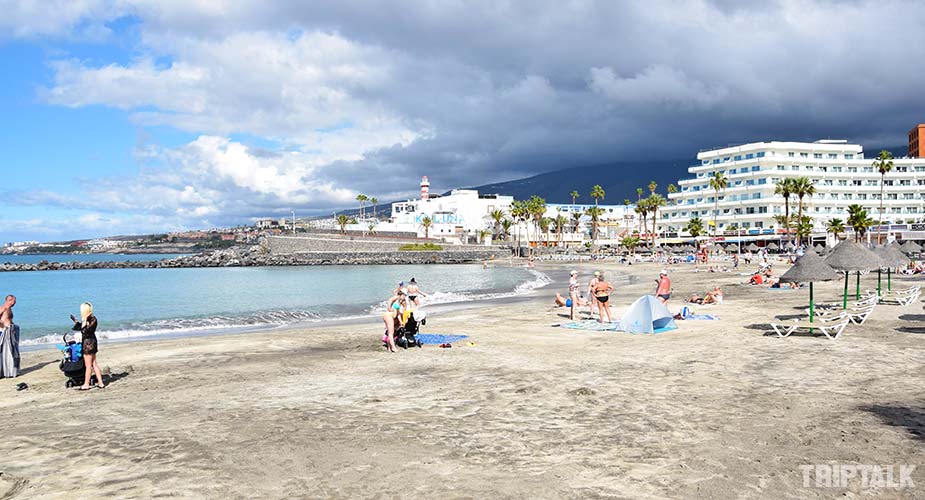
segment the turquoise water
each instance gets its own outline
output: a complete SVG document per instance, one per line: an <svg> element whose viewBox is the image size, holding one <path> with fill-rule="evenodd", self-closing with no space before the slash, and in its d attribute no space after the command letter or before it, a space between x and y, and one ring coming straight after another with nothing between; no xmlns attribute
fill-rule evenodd
<svg viewBox="0 0 925 500"><path fill-rule="evenodd" d="M78 315L79 303L90 300L100 321L100 338L111 339L155 335L268 327L338 318L365 316L376 312L400 281L415 277L428 298L423 299L425 304L447 303L526 293L550 281L544 274L522 268L499 267L484 269L479 265L428 265L424 266L330 266L160 269L115 269L0 273L0 295L16 294L18 301L14 311L24 345L58 342L70 325L68 314Z"/></svg>
<svg viewBox="0 0 925 500"><path fill-rule="evenodd" d="M0 263L27 264L36 264L42 261L55 262L114 262L137 261L153 261L179 257L188 254L40 254L14 255L0 255Z"/></svg>

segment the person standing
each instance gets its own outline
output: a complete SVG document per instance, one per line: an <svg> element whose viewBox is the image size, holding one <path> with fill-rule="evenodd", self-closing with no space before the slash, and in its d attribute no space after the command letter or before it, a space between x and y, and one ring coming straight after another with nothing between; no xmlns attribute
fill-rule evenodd
<svg viewBox="0 0 925 500"><path fill-rule="evenodd" d="M85 369L85 377L84 384L77 389L83 391L91 389L90 382L92 377L95 373L97 380L96 387L101 389L105 388L102 377L97 358L98 350L98 342L95 334L98 324L97 319L93 314L93 307L91 303L86 302L80 305L80 321L71 314L70 318L74 323L73 330L81 332L82 340L82 354L84 359Z"/></svg>
<svg viewBox="0 0 925 500"><path fill-rule="evenodd" d="M20 335L19 326L13 323L13 307L16 303L16 297L12 295L7 295L4 302L0 307L0 378L13 378L18 376L20 368L19 337Z"/></svg>
<svg viewBox="0 0 925 500"><path fill-rule="evenodd" d="M595 271L592 278L589 283L588 289L589 299L589 317L593 319L595 308L598 304L594 293L594 289L595 285L599 282L601 274L599 271Z"/></svg>
<svg viewBox="0 0 925 500"><path fill-rule="evenodd" d="M610 295L614 288L611 284L606 281L603 274L599 273L598 279L592 290L592 296L595 297L598 305L599 313L599 317L598 322L603 323L606 316L606 322L611 323L612 321L609 301Z"/></svg>
<svg viewBox="0 0 925 500"><path fill-rule="evenodd" d="M570 312L570 320L575 320L576 312L579 302L579 289L580 287L577 276L577 271L573 270L570 272L569 287L569 297L571 301Z"/></svg>
<svg viewBox="0 0 925 500"><path fill-rule="evenodd" d="M670 299L671 291L671 282L667 270L663 269L660 273L659 279L655 280L657 284L656 296L663 304L667 305L668 300Z"/></svg>

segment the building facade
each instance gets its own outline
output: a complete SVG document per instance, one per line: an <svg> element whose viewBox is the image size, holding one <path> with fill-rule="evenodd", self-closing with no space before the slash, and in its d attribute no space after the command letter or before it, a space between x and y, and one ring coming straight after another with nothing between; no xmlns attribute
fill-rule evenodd
<svg viewBox="0 0 925 500"><path fill-rule="evenodd" d="M909 141L908 156L914 158L925 158L925 124L917 124L909 133Z"/></svg>
<svg viewBox="0 0 925 500"><path fill-rule="evenodd" d="M786 232L776 221L775 216L785 215L785 200L774 192L776 182L785 178L808 177L818 192L803 200L804 214L812 218L814 235L824 235L827 222L835 217L847 222L849 204L860 204L875 221L879 216L881 175L873 165L873 159L865 158L862 146L841 140L823 140L812 143L790 142L763 142L703 151L697 155L698 163L688 168L691 178L680 180L678 193L669 194L669 206L664 208L659 218L659 232L670 241L691 238L685 227L694 216L700 218L708 234L712 235L714 219L717 227L717 235L728 241L781 238ZM917 231L925 213L925 158L895 158L893 170L884 178L883 219L897 226L888 230L895 233L908 232L903 237L909 239L921 239L925 233ZM728 178L728 187L717 192L708 185L713 172L720 172ZM791 215L797 212L798 200L792 195L790 199Z"/></svg>

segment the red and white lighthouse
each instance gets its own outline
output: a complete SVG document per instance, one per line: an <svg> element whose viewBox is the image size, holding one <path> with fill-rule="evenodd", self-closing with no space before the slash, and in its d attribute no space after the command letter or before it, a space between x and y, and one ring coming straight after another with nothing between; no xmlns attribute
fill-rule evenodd
<svg viewBox="0 0 925 500"><path fill-rule="evenodd" d="M427 176L423 176L420 184L421 192L421 199L426 201L429 197L429 188L430 184L428 180Z"/></svg>

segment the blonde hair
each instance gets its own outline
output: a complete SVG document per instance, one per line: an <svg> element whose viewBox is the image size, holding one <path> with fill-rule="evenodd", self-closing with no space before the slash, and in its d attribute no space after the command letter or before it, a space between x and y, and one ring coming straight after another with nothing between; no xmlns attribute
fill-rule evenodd
<svg viewBox="0 0 925 500"><path fill-rule="evenodd" d="M86 323L89 316L93 315L93 305L89 302L85 302L80 305L81 322Z"/></svg>

